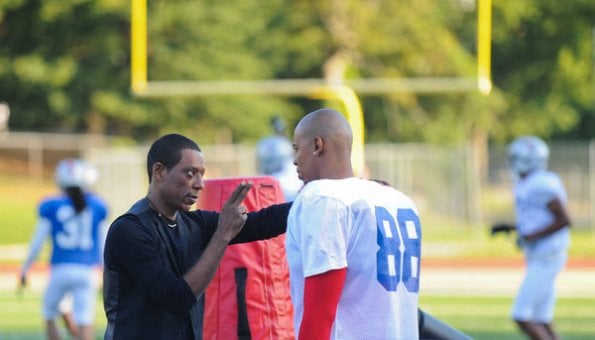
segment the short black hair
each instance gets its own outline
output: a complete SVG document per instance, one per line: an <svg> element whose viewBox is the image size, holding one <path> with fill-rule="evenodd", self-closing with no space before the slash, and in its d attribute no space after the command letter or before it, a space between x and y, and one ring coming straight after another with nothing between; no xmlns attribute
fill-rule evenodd
<svg viewBox="0 0 595 340"><path fill-rule="evenodd" d="M195 150L201 152L200 147L192 140L180 134L167 134L154 141L149 150L147 157L147 170L149 181L150 183L152 176L152 166L157 162L162 163L167 169L171 169L181 160L182 150L187 149Z"/></svg>

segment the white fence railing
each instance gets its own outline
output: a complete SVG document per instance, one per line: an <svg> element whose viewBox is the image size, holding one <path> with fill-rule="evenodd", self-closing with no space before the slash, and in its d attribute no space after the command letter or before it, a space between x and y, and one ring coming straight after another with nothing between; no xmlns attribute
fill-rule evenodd
<svg viewBox="0 0 595 340"><path fill-rule="evenodd" d="M467 147L445 147L423 144L367 144L364 150L369 177L385 180L414 198L423 216L433 216L433 221L442 220L467 227L479 226L503 219L509 220L513 218L510 178L507 171L504 147L493 147L489 149L488 167L482 171L476 168L470 158L471 150ZM49 178L56 163L61 157L76 156L87 158L99 168L100 176L96 189L110 204L114 216L126 211L133 202L146 194L147 186L146 161L147 146L120 147L112 146L108 137L80 135L54 135L34 133L11 133L0 139L0 163L16 159L26 165L26 175L39 178ZM567 187L574 224L578 227L595 229L595 141L578 141L577 142L555 143L551 145L550 168L560 174ZM254 145L201 145L205 158L207 170L206 177L211 178L256 175L256 166Z"/></svg>

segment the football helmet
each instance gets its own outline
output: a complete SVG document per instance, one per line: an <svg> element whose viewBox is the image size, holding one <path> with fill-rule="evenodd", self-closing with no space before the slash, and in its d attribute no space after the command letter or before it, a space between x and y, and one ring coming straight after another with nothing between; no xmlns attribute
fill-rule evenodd
<svg viewBox="0 0 595 340"><path fill-rule="evenodd" d="M535 136L522 136L515 139L508 147L508 158L509 166L514 175L518 176L522 176L539 169L542 170L546 169L549 156L549 148L543 140Z"/></svg>
<svg viewBox="0 0 595 340"><path fill-rule="evenodd" d="M256 145L256 152L258 172L262 174L269 175L283 170L293 162L293 149L291 143L284 136L272 136L263 139Z"/></svg>
<svg viewBox="0 0 595 340"><path fill-rule="evenodd" d="M59 162L55 170L55 179L59 187L64 190L69 187L79 187L84 190L89 189L96 181L98 176L95 168L83 160L79 159L64 159Z"/></svg>

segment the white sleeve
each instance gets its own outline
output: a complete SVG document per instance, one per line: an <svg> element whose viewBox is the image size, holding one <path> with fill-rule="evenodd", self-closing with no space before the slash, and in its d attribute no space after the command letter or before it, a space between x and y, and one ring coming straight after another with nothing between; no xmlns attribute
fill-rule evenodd
<svg viewBox="0 0 595 340"><path fill-rule="evenodd" d="M37 223L36 230L34 235L30 243L29 253L26 260L23 264L21 271L22 276L26 275L31 266L36 259L42 247L44 242L50 233L51 229L51 224L49 220L41 217Z"/></svg>
<svg viewBox="0 0 595 340"><path fill-rule="evenodd" d="M539 200L544 206L552 202L553 200L558 199L563 203L565 203L566 199L565 189L559 177L555 176L544 176L539 178L539 181L536 181L534 187L534 194L535 200Z"/></svg>
<svg viewBox="0 0 595 340"><path fill-rule="evenodd" d="M333 199L321 197L318 197L310 200L302 206L299 223L299 245L302 259L304 275L307 277L323 273L328 271L347 267L347 233L348 217L346 213L346 207L341 203Z"/></svg>

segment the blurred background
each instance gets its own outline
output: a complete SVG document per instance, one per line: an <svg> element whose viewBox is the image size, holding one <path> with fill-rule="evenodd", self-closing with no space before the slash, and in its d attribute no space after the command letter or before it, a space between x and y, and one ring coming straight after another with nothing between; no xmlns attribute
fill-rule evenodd
<svg viewBox="0 0 595 340"><path fill-rule="evenodd" d="M289 80L317 80L332 85L367 80L384 80L386 85L355 88L363 112L365 164L369 177L382 179L415 198L424 224L424 255L426 259L488 259L520 263L521 254L509 239L488 239L488 224L514 218L510 178L506 163L506 144L519 135L533 134L545 139L551 147L550 168L559 173L567 186L574 225L570 260L587 262L595 259L595 107L595 2L591 0L502 0L491 3L491 92L482 94L476 86L478 70L478 0L280 0L178 1L152 0L146 1L146 77L149 82L177 82L183 89L185 82ZM286 95L271 94L168 92L166 87L149 96L131 92L131 4L139 1L95 0L51 1L29 0L0 0L0 217L0 263L13 264L22 262L35 221L35 204L54 190L53 168L63 157L81 157L98 166L99 178L95 190L108 201L113 219L147 192L146 153L151 142L163 133L178 132L194 138L202 147L207 162L207 178L256 175L255 147L258 140L273 133L269 124L272 117L281 117L286 123L290 139L295 125L305 113L325 105L345 111L343 102L306 93ZM515 335L511 325L503 327Z"/></svg>

